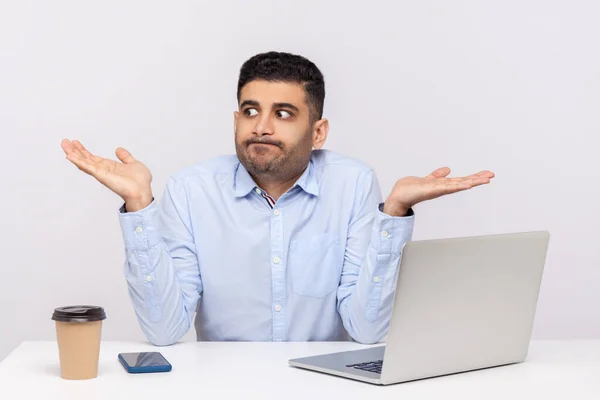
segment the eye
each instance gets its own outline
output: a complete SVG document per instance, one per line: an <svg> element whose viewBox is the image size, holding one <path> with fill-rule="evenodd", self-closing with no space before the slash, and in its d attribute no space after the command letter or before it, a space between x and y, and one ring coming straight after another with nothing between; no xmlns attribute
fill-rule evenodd
<svg viewBox="0 0 600 400"><path fill-rule="evenodd" d="M293 115L289 112L284 110L280 110L276 113L279 118L286 119L291 117Z"/></svg>
<svg viewBox="0 0 600 400"><path fill-rule="evenodd" d="M258 114L258 111L254 108L249 108L244 111L245 115L250 116L254 116Z"/></svg>

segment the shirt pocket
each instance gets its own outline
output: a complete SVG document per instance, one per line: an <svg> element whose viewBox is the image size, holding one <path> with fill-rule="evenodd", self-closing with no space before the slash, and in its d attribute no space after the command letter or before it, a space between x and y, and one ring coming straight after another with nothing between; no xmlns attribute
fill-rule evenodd
<svg viewBox="0 0 600 400"><path fill-rule="evenodd" d="M299 238L290 242L290 246L288 254L288 266L291 277L291 282L292 292L299 295L321 298L326 296L336 289L339 285L342 264L339 257L340 251L340 245L337 235L327 233L311 236Z"/></svg>

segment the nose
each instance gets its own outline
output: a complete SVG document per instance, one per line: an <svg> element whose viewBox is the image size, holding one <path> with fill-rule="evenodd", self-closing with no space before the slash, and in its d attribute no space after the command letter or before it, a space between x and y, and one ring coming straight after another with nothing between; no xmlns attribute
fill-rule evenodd
<svg viewBox="0 0 600 400"><path fill-rule="evenodd" d="M258 136L273 135L274 129L273 122L268 114L264 114L257 118L255 127L254 125L254 132L252 132Z"/></svg>

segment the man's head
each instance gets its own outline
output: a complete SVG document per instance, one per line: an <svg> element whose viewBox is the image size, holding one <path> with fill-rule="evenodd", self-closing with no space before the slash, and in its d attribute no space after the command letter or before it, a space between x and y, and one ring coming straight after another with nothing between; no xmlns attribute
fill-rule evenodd
<svg viewBox="0 0 600 400"><path fill-rule="evenodd" d="M241 67L237 91L238 109L234 114L236 152L242 164L253 176L262 180L277 182L284 182L301 174L309 162L312 148L320 149L326 140L328 131L328 121L322 118L325 93L324 80L322 73L312 62L301 56L277 52L257 54L245 62Z"/></svg>

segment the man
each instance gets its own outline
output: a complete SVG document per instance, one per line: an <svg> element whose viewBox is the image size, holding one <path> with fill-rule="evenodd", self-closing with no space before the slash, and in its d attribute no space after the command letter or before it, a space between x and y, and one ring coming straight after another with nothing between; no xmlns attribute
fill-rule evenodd
<svg viewBox="0 0 600 400"><path fill-rule="evenodd" d="M442 168L423 178L409 177L398 180L388 198L383 203L374 171L359 161L322 149L328 135L329 121L322 116L325 91L323 75L313 63L303 57L286 53L270 52L253 56L241 66L238 84L238 109L234 114L236 155L222 156L187 168L170 178L160 205L156 204L151 189L152 174L123 147L115 150L120 163L93 155L78 141L63 140L62 146L69 160L125 200L119 214L126 251L125 274L136 315L147 338L156 345L168 345L176 342L189 330L194 314L198 340L303 341L314 340L354 340L364 343L375 343L385 336L389 323L399 261L403 245L411 239L414 216L412 207L419 202L489 183L494 173L485 171L463 178L448 178L450 169Z"/></svg>

